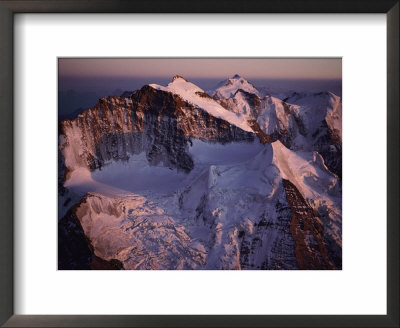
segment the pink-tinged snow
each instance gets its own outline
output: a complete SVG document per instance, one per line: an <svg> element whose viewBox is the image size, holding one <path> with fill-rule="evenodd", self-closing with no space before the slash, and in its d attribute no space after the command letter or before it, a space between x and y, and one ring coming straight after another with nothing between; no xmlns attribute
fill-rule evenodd
<svg viewBox="0 0 400 328"><path fill-rule="evenodd" d="M219 99L223 98L225 99L233 97L238 90L241 89L249 93L252 93L258 96L260 96L260 94L258 90L249 82L245 79L237 75L235 75L235 76L231 78L224 81L223 85L215 90L213 94L214 95Z"/></svg>
<svg viewBox="0 0 400 328"><path fill-rule="evenodd" d="M90 193L76 211L86 236L90 239L96 255L106 260L117 259L122 262L125 269L196 269L204 266L206 259L204 246L193 240L188 236L183 226L166 214L164 210L143 196L137 195L126 195L122 198L116 197L111 198L95 193Z"/></svg>
<svg viewBox="0 0 400 328"><path fill-rule="evenodd" d="M166 86L167 87L155 84L150 84L150 88L151 87L155 89L173 93L179 96L183 99L196 106L204 110L214 117L220 118L246 131L250 132L254 131L250 127L247 122L238 117L238 116L222 107L218 102L211 98L202 96L200 94L204 93L204 90L192 83L187 81L183 78L177 77L170 83Z"/></svg>
<svg viewBox="0 0 400 328"><path fill-rule="evenodd" d="M65 164L66 168L72 168L72 169L80 167L87 167L87 163L84 160L84 154L86 150L80 130L77 124L73 120L68 132L68 136L67 140L62 134L59 139L60 149L62 152L65 160ZM68 140L68 142L65 141Z"/></svg>

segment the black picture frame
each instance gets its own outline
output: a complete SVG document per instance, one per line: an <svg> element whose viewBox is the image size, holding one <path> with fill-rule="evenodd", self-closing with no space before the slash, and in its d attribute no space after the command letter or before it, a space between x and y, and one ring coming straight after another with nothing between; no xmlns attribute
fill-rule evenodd
<svg viewBox="0 0 400 328"><path fill-rule="evenodd" d="M0 147L1 151L0 162L0 324L9 327L163 327L171 326L178 327L317 327L399 327L399 170L399 19L399 0L210 0L196 1L174 0L88 0L30 0L26 1L14 0L0 0ZM285 316L279 315L231 316L221 315L205 316L151 315L147 316L125 315L121 316L57 315L14 315L13 280L13 218L14 196L13 179L14 175L13 146L14 121L13 116L13 89L18 86L13 86L13 19L15 13L384 13L387 17L387 315L297 315Z"/></svg>

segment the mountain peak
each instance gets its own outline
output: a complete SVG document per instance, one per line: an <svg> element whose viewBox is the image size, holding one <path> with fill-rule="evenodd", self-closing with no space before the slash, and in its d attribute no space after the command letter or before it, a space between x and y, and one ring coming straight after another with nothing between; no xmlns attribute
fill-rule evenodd
<svg viewBox="0 0 400 328"><path fill-rule="evenodd" d="M165 86L154 84L148 85L152 88L172 93L178 96L184 100L205 111L209 114L217 118L222 119L231 124L234 125L247 132L253 132L248 123L240 118L234 113L225 109L221 104L207 94L203 89L179 76L175 76L172 82Z"/></svg>
<svg viewBox="0 0 400 328"><path fill-rule="evenodd" d="M245 92L254 94L260 96L259 91L248 81L244 78L236 74L233 77L219 83L216 88L211 92L216 99L224 98L225 99L233 97L239 89Z"/></svg>
<svg viewBox="0 0 400 328"><path fill-rule="evenodd" d="M175 75L172 80L172 82L176 81L177 80L185 80L183 81L188 82L188 80L187 80L181 76L179 75Z"/></svg>

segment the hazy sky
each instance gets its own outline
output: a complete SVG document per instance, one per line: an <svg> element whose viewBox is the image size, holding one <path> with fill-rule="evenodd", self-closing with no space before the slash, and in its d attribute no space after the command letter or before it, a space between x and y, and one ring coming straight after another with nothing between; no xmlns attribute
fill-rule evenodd
<svg viewBox="0 0 400 328"><path fill-rule="evenodd" d="M341 59L336 58L318 59L314 58L304 59L271 59L273 58L221 59L212 58L204 59L189 58L181 59L150 58L142 59L138 58L134 59L130 58L117 59L103 58L99 59L83 58L59 58L59 77L66 77L159 77L170 78L175 75L181 75L187 78L228 78L235 74L238 74L248 79L341 79L342 75Z"/></svg>

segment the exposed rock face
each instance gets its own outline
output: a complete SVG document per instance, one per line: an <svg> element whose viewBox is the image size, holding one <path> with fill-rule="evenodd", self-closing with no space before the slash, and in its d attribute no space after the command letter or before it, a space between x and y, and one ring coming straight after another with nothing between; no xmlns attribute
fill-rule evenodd
<svg viewBox="0 0 400 328"><path fill-rule="evenodd" d="M275 139L274 141L273 137L267 134L263 131L262 130L259 125L255 120L249 120L248 122L251 127L254 131L255 133L258 137L261 143L265 144L267 143L271 143L277 140Z"/></svg>
<svg viewBox="0 0 400 328"><path fill-rule="evenodd" d="M290 226L290 231L296 243L295 252L298 265L300 269L312 270L319 269L333 269L334 265L330 261L328 256L327 249L323 234L323 224L314 210L305 200L294 184L293 184L288 180L283 179L283 183L285 188L286 196L292 211L292 220Z"/></svg>
<svg viewBox="0 0 400 328"><path fill-rule="evenodd" d="M191 137L214 142L225 143L235 141L254 141L254 135L238 128L221 119L213 117L203 110L168 92L157 90L149 86L145 86L129 98L114 97L102 98L96 106L82 113L75 119L62 121L60 127L60 150L66 159L65 163L67 174L78 167L90 168L92 170L102 167L107 161L128 160L130 155L145 152L149 162L154 165L163 162L165 166L177 168L189 172L193 167L193 161L186 151Z"/></svg>

